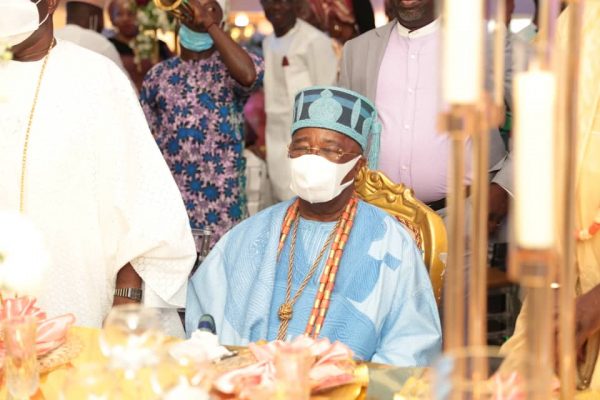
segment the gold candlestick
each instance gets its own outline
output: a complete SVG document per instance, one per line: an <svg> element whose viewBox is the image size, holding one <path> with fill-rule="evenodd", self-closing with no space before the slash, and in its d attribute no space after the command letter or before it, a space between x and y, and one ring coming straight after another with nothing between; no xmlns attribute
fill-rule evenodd
<svg viewBox="0 0 600 400"><path fill-rule="evenodd" d="M525 373L528 384L535 389L529 398L544 399L550 398L554 355L555 302L551 286L556 277L557 220L555 199L557 186L555 177L557 168L556 103L557 74L552 70L554 50L548 47L552 43L555 21L547 21L542 24L536 57L528 71L516 74L514 82L515 112L514 126L515 182L514 225L516 246L511 255L511 275L517 278L527 291L529 309L526 315L526 356ZM548 10L550 6L548 1L542 4L542 16L554 15Z"/></svg>
<svg viewBox="0 0 600 400"><path fill-rule="evenodd" d="M448 221L448 251L444 298L444 349L449 350L459 348L465 344L465 271L464 267L465 239L465 197L466 189L464 184L465 170L465 151L466 141L475 126L476 116L476 108L465 106L453 106L449 114L445 115L442 122L441 130L449 132L451 143L451 158L448 177L449 183L449 189L447 197Z"/></svg>
<svg viewBox="0 0 600 400"><path fill-rule="evenodd" d="M468 318L468 346L485 346L487 342L487 284L488 252L488 205L489 183L489 121L486 117L486 110L487 104L481 104L485 108L479 110L476 115L478 125L471 136L472 140L473 160L473 176L471 188L472 192L471 196L472 210L470 233L471 242L470 247L472 251L470 270L468 281L469 285Z"/></svg>
<svg viewBox="0 0 600 400"><path fill-rule="evenodd" d="M556 271L556 253L550 249L532 249L516 246L511 253L510 272L512 277L518 277L521 284L527 291L528 311L526 315L526 336L525 343L527 356L524 360L523 370L527 384L531 391L527 398L531 400L546 400L551 398L552 367L554 363L554 345L553 341L554 323L554 297L551 287Z"/></svg>
<svg viewBox="0 0 600 400"><path fill-rule="evenodd" d="M583 1L571 1L569 7L569 27L564 58L567 62L560 88L561 94L559 133L564 162L564 174L562 196L564 214L561 219L563 249L558 276L560 287L558 294L559 310L558 338L559 358L559 374L561 383L560 394L562 399L571 399L575 396L576 379L575 336L574 332L575 322L575 294L576 281L575 248L576 244L573 234L575 230L575 185L577 149L579 68L580 59Z"/></svg>
<svg viewBox="0 0 600 400"><path fill-rule="evenodd" d="M445 2L444 15L444 33L445 37L444 52L444 98L450 105L449 113L442 114L441 132L449 132L451 143L451 156L448 181L448 256L444 316L445 349L449 350L467 344L471 346L484 346L487 342L487 295L488 239L489 149L489 133L492 128L500 125L503 120L504 97L505 15L505 0L497 0L497 7L493 57L494 77L493 95L484 93L483 74L483 39L479 38L465 47L473 51L471 58L458 57L457 48L452 40L454 31L469 30L462 25L467 24L476 36L483 32L478 27L483 25L483 2L476 0L460 5L469 8L469 20L465 22L465 15L451 7L458 7L457 3ZM470 240L468 248L471 252L467 277L465 270L466 231L465 226L465 164L466 160L465 147L468 139L472 139L472 161L473 173L471 191L472 212L468 229ZM467 70L475 70L480 72L465 74L460 67L465 61L472 62ZM455 85L461 80L468 82L464 94ZM460 16L459 22L452 19ZM448 78L455 83L447 83Z"/></svg>
<svg viewBox="0 0 600 400"><path fill-rule="evenodd" d="M555 152L555 125L553 117L556 113L556 76L552 72L540 69L536 66L525 72L516 74L514 83L515 111L514 127L515 191L516 195L513 210L515 247L511 251L510 276L518 279L523 287L527 289L529 308L526 314L526 360L525 371L527 384L536 389L532 395L534 399L549 399L554 350L554 300L550 286L556 275L556 230L555 200L556 180L553 173L556 167Z"/></svg>

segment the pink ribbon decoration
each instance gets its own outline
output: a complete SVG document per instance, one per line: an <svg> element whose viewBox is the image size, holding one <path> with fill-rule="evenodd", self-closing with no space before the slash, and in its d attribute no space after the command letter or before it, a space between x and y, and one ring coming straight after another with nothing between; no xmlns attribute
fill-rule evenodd
<svg viewBox="0 0 600 400"><path fill-rule="evenodd" d="M497 373L491 378L491 382L494 393L493 400L524 400L528 398L528 393L526 392L527 384L518 372L513 372L503 377L501 373ZM559 381L554 377L551 384L551 392L557 391L560 387Z"/></svg>
<svg viewBox="0 0 600 400"><path fill-rule="evenodd" d="M307 349L309 354L316 359L309 373L312 393L353 382L354 378L352 372L354 364L352 351L346 346L339 342L332 343L326 338L315 340L303 335L290 342L274 341L261 346L254 343L249 344L249 349L256 359L257 363L222 374L215 382L215 388L223 394L235 394L237 391L240 398L244 398L243 394L251 391L254 386L272 386L275 381L275 368L274 364L276 353L286 348L299 349Z"/></svg>
<svg viewBox="0 0 600 400"><path fill-rule="evenodd" d="M498 373L493 376L494 398L496 400L517 400L526 399L526 393L522 389L521 385L523 384L517 372L512 372L505 379Z"/></svg>
<svg viewBox="0 0 600 400"><path fill-rule="evenodd" d="M36 349L38 356L45 355L66 342L68 329L74 324L75 318L73 314L67 314L53 318L47 319L46 313L36 306L36 298L26 297L7 298L2 299L0 313L0 320L14 319L20 317L33 316L38 320L36 344ZM0 361L4 358L5 349L4 342L0 340Z"/></svg>
<svg viewBox="0 0 600 400"><path fill-rule="evenodd" d="M46 319L46 314L39 308L35 306L37 299L25 296L25 297L8 298L2 299L0 313L0 319L4 320L12 318L29 316L33 316L40 320Z"/></svg>

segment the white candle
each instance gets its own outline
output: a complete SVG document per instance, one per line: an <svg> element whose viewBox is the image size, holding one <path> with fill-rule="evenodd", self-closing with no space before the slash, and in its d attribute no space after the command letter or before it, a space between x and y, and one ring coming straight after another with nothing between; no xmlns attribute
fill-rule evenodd
<svg viewBox="0 0 600 400"><path fill-rule="evenodd" d="M445 0L443 10L444 25L443 34L443 63L442 67L443 89L443 97L446 102L452 104L472 104L480 100L483 83L483 36L484 32L483 15L483 0Z"/></svg>
<svg viewBox="0 0 600 400"><path fill-rule="evenodd" d="M556 86L555 76L549 72L535 70L516 74L514 82L514 125L513 130L515 167L514 171L515 185L515 229L517 246L528 249L548 249L555 244L555 149L554 120L555 116Z"/></svg>

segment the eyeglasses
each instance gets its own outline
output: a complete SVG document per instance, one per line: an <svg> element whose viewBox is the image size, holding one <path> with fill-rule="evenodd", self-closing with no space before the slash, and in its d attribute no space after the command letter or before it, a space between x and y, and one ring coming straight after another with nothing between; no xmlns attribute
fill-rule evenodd
<svg viewBox="0 0 600 400"><path fill-rule="evenodd" d="M339 148L333 147L328 147L324 148L296 145L291 144L288 148L288 156L291 158L297 158L309 154L319 155L333 162L338 162L343 156L348 155L352 155L357 156L361 155L360 153L346 152Z"/></svg>

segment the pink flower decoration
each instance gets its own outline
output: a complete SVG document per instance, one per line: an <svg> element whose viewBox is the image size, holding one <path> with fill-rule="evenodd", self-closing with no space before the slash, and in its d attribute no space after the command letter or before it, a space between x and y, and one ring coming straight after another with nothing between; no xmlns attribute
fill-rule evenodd
<svg viewBox="0 0 600 400"><path fill-rule="evenodd" d="M255 386L272 386L275 381L275 367L274 362L277 352L287 349L307 349L309 354L313 356L315 360L309 373L312 391L316 392L352 382L354 378L352 372L354 364L352 351L346 346L339 342L332 343L326 338L315 340L309 337L302 335L290 342L274 341L261 346L254 343L249 344L249 349L258 362L249 366L228 372L220 376L215 383L216 389L225 394L233 394L237 391L240 398L244 398L244 393L250 393Z"/></svg>
<svg viewBox="0 0 600 400"><path fill-rule="evenodd" d="M75 318L73 314L68 314L48 319L47 320L46 313L36 306L36 299L31 297L19 297L13 298L2 299L0 313L0 319L3 320L29 316L34 316L38 319L36 346L38 356L46 354L65 343L67 336L68 329L74 324ZM4 358L5 349L3 341L0 341L0 361Z"/></svg>

